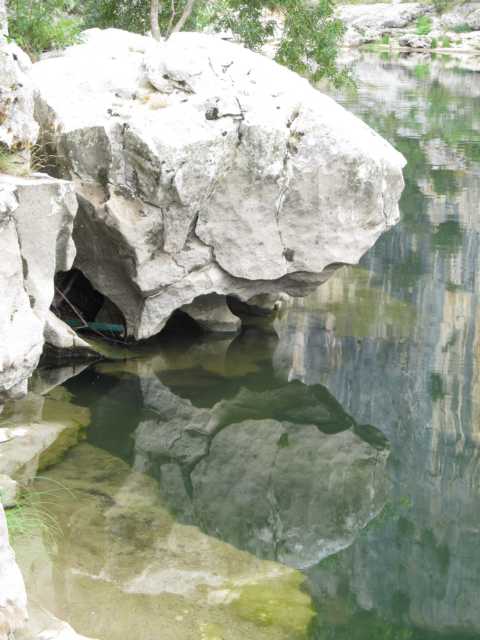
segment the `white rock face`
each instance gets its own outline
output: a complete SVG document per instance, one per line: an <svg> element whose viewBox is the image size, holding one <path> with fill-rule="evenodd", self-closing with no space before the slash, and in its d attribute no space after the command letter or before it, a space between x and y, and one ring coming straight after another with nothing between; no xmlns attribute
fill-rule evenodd
<svg viewBox="0 0 480 640"><path fill-rule="evenodd" d="M2 505L0 503L0 624L0 640L9 640L12 634L25 624L27 616L27 603L24 583L19 569L15 561L15 555L9 544L8 534L6 520Z"/></svg>
<svg viewBox="0 0 480 640"><path fill-rule="evenodd" d="M65 350L69 352L74 352L80 350L86 351L91 350L90 345L80 337L77 333L61 320L51 311L47 315L44 332L44 337L47 344L60 350Z"/></svg>
<svg viewBox="0 0 480 640"><path fill-rule="evenodd" d="M43 333L54 291L54 276L57 271L70 269L76 251L71 238L77 204L72 185L67 182L37 174L31 177L17 177L0 175L0 286L2 297L0 303L0 397L25 392L27 379L37 365L43 346Z"/></svg>
<svg viewBox="0 0 480 640"><path fill-rule="evenodd" d="M406 47L414 49L431 49L432 38L429 36L420 36L414 33L410 34L405 34L399 38L399 46Z"/></svg>
<svg viewBox="0 0 480 640"><path fill-rule="evenodd" d="M0 0L0 43L3 41L4 37L8 32L7 18L6 5L5 0Z"/></svg>
<svg viewBox="0 0 480 640"><path fill-rule="evenodd" d="M344 42L345 46L355 46L377 40L384 34L396 29L402 29L413 24L418 17L427 14L431 9L424 4L413 2L400 3L382 3L347 5L338 6L337 15L344 23L346 27Z"/></svg>
<svg viewBox="0 0 480 640"><path fill-rule="evenodd" d="M206 294L233 295L247 301L256 295L286 292L299 296L329 277L337 263L356 263L387 227L398 221L398 201L403 185L403 157L367 126L295 74L264 57L209 35L177 33L164 43L116 30L86 32L84 44L70 48L63 57L45 60L34 65L32 76L39 89L37 111L43 131L55 142L64 176L75 180L81 203L75 228L76 266L84 272L95 288L110 298L123 312L130 334L142 339L159 332L172 312Z"/></svg>
<svg viewBox="0 0 480 640"><path fill-rule="evenodd" d="M414 21L418 16L422 15L427 11L424 4L413 2L407 2L398 4L388 3L359 4L347 5L343 5L338 8L338 14L345 22L349 26L354 26L358 28L374 28L378 27L387 28L401 28L405 27Z"/></svg>
<svg viewBox="0 0 480 640"><path fill-rule="evenodd" d="M473 63L475 71L478 67L477 58L480 39L480 5L475 2L454 3L449 9L441 13L436 13L432 3L398 2L390 4L384 3L342 5L337 8L337 16L344 21L346 28L342 44L347 47L354 47L373 42L378 44L383 35L389 35L388 43L380 43L389 49L405 48L418 50L431 49L448 50L449 54L461 53L458 63L462 67L467 68ZM429 34L422 36L418 34L416 20L422 16L428 16L430 21ZM462 54L469 53L472 57L472 62Z"/></svg>
<svg viewBox="0 0 480 640"><path fill-rule="evenodd" d="M466 2L453 7L441 16L441 22L444 27L451 29L461 26L465 26L473 30L480 30L480 5L476 2Z"/></svg>
<svg viewBox="0 0 480 640"><path fill-rule="evenodd" d="M16 146L27 147L35 142L38 134L38 126L33 117L33 90L31 81L27 75L31 67L31 63L27 55L13 43L9 44L2 42L2 8L0 3L0 144L10 147Z"/></svg>

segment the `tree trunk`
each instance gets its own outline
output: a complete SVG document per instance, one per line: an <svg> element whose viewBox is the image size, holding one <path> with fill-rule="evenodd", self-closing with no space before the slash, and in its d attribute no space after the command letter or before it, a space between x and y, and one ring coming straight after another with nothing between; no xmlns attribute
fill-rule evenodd
<svg viewBox="0 0 480 640"><path fill-rule="evenodd" d="M151 0L150 20L151 30L152 35L154 39L159 40L161 39L161 35L159 25L159 0Z"/></svg>
<svg viewBox="0 0 480 640"><path fill-rule="evenodd" d="M181 31L191 14L193 10L196 0L188 0L188 1L180 18L171 31L171 33L175 33Z"/></svg>

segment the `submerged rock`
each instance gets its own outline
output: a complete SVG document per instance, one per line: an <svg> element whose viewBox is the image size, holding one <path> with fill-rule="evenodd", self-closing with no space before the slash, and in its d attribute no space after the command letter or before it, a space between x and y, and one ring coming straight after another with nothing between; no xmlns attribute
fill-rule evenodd
<svg viewBox="0 0 480 640"><path fill-rule="evenodd" d="M81 633L111 640L134 638L141 640L156 640L161 629L161 640L204 640L253 638L257 640L306 640L313 615L310 598L301 588L304 578L299 572L276 563L258 559L202 532L195 527L179 524L164 507L156 480L131 470L121 459L83 443L73 451L64 462L46 473L47 481L39 482L39 489L59 482L64 488L48 506L49 515L56 519L63 532L54 545L46 545L40 534L19 543L18 555L31 597L58 616L65 617Z"/></svg>
<svg viewBox="0 0 480 640"><path fill-rule="evenodd" d="M81 439L82 429L89 424L90 416L89 409L72 404L69 394L62 387L58 387L45 396L35 393L30 393L22 399L7 403L0 418L0 502L7 506L15 506L20 488L25 488L41 470L47 468L61 459L66 450L78 443Z"/></svg>
<svg viewBox="0 0 480 640"><path fill-rule="evenodd" d="M69 624L57 618L37 604L38 605L29 605L28 609L29 617L28 624L20 631L15 635L15 640L93 640L77 633Z"/></svg>
<svg viewBox="0 0 480 640"><path fill-rule="evenodd" d="M208 294L232 295L246 301L256 296L284 292L299 296L327 279L338 263L356 263L386 228L398 220L398 201L403 185L403 157L371 129L297 75L266 58L212 36L188 33L174 34L166 43L157 43L148 38L115 30L91 30L84 35L84 44L69 48L63 57L41 61L34 66L32 76L39 89L36 110L44 136L55 148L61 173L75 181L81 205L75 229L76 265L89 279L95 288L113 301L124 314L129 334L144 339L160 331L172 312ZM231 318L187 307L208 328L231 327Z"/></svg>

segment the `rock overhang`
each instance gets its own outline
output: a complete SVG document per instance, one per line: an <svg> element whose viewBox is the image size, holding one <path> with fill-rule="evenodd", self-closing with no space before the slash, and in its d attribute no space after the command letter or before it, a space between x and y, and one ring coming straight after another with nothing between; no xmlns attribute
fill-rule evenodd
<svg viewBox="0 0 480 640"><path fill-rule="evenodd" d="M364 123L294 73L267 58L211 35L178 33L160 44L146 37L110 29L105 31L95 29L85 33L83 44L68 49L62 57L36 63L31 75L38 88L36 111L43 133L53 139L63 176L73 179L83 202L76 231L77 265L98 289L111 298L126 316L129 334L142 339L159 332L173 311L191 303L200 295L235 295L245 301L256 295L285 292L301 295L326 279L331 264L355 264L385 230L398 221L398 202L403 186L403 156ZM94 186L101 195L93 199L86 195Z"/></svg>

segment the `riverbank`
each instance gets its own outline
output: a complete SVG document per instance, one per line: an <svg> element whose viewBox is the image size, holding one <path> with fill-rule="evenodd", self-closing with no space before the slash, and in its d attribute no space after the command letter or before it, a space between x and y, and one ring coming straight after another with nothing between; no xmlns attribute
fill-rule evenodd
<svg viewBox="0 0 480 640"><path fill-rule="evenodd" d="M451 5L442 12L436 12L433 4L410 2L398 3L349 4L338 6L337 15L345 23L346 31L343 40L343 47L356 47L373 46L379 49L400 51L419 50L453 53L462 53L480 57L480 6L474 2Z"/></svg>

